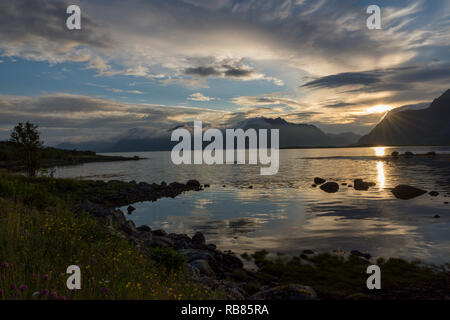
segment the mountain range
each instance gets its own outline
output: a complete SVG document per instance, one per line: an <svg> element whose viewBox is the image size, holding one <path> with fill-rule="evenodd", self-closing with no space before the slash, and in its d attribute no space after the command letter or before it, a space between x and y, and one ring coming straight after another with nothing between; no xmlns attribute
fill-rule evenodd
<svg viewBox="0 0 450 320"><path fill-rule="evenodd" d="M281 118L272 119L260 117L247 119L238 124L235 128L241 128L245 130L250 128L257 129L280 129L280 148L297 147L307 147L328 146L332 147L354 145L362 136L350 132L335 134L326 133L314 125L290 123ZM79 143L61 143L57 147L63 149L92 150L98 152L128 152L151 151L165 151L170 150L179 142L172 142L170 139L170 132L165 136L161 136L155 137L151 131L141 128L133 128L115 137L104 141L91 141Z"/></svg>
<svg viewBox="0 0 450 320"><path fill-rule="evenodd" d="M280 129L280 148L299 147L322 147L392 145L450 145L450 90L447 90L443 95L433 101L428 107L424 104L400 107L389 112L377 126L367 135L361 136L351 132L336 134L326 133L314 125L292 123L280 118L273 119L264 117L250 118L240 122L236 127L246 130L250 128L259 129ZM64 149L90 150L98 152L128 152L151 151L164 151L171 150L178 142L170 141L170 132L179 127L184 127L189 129L190 125L181 125L169 130L165 136L155 136L152 131L142 128L133 128L117 136L107 140L78 143L62 143L56 147Z"/></svg>

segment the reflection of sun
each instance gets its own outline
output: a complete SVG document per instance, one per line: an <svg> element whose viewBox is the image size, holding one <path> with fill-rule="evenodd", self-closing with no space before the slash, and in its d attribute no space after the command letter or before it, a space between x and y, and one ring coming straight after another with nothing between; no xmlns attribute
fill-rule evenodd
<svg viewBox="0 0 450 320"><path fill-rule="evenodd" d="M382 161L378 161L377 164L377 169L378 173L377 178L378 186L379 184L380 188L384 188L385 186L385 182L386 180L384 172L384 164Z"/></svg>
<svg viewBox="0 0 450 320"><path fill-rule="evenodd" d="M392 110L392 107L387 105L376 105L376 106L368 108L365 110L369 113L384 113L384 112Z"/></svg>
<svg viewBox="0 0 450 320"><path fill-rule="evenodd" d="M375 152L375 155L378 156L383 156L385 155L385 151L386 147L376 147L374 148L373 148Z"/></svg>

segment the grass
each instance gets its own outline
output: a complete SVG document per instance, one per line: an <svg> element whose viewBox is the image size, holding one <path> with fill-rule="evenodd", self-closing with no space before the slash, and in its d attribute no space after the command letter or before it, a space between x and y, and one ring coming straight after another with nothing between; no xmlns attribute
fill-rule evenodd
<svg viewBox="0 0 450 320"><path fill-rule="evenodd" d="M371 291L366 288L366 281L369 275L366 273L367 267L373 263L352 254L347 258L328 253L323 253L309 257L304 255L300 257L267 259L268 251L262 250L252 255L256 264L259 268L259 278L264 282L276 281L284 284L297 283L310 286L315 289L320 298L340 299L358 297L384 297L405 299L416 298L433 298L434 293L438 298L439 292L433 292L433 287L429 287L429 283L435 283L449 284L448 265L438 266L425 264L419 261L408 261L400 259L380 259L375 263L381 268L381 275L382 291Z"/></svg>
<svg viewBox="0 0 450 320"><path fill-rule="evenodd" d="M4 171L0 173L0 197L11 199L22 202L27 205L39 208L52 207L59 203L75 204L82 199L95 200L100 195L114 195L121 191L131 188L130 184L118 181L110 184L100 181L68 179L57 179L49 177L38 177L32 178Z"/></svg>
<svg viewBox="0 0 450 320"><path fill-rule="evenodd" d="M27 178L9 174L0 174L0 299L176 299L214 299L223 297L220 292L211 291L190 282L184 270L185 262L184 257L171 249L155 249L147 248L146 254L125 239L117 236L110 230L87 214L74 215L69 208L73 203L69 201L95 189L95 183L64 179L38 178ZM82 289L73 291L67 289L66 284L68 276L65 271L69 265L78 265L81 269Z"/></svg>

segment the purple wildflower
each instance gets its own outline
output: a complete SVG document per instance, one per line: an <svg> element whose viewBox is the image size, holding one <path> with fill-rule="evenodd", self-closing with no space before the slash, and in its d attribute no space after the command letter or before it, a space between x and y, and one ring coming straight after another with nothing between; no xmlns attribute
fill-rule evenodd
<svg viewBox="0 0 450 320"><path fill-rule="evenodd" d="M0 265L4 268L5 268L9 267L9 263L5 261Z"/></svg>
<svg viewBox="0 0 450 320"><path fill-rule="evenodd" d="M17 286L15 284L11 284L10 287L11 290L15 290Z"/></svg>
<svg viewBox="0 0 450 320"><path fill-rule="evenodd" d="M66 300L68 299L64 296L60 296L60 300Z"/></svg>
<svg viewBox="0 0 450 320"><path fill-rule="evenodd" d="M51 300L57 299L58 296L56 291L52 291L50 295L50 299L53 299Z"/></svg>
<svg viewBox="0 0 450 320"><path fill-rule="evenodd" d="M19 287L19 291L24 292L26 290L27 290L28 287L26 285L22 285Z"/></svg>
<svg viewBox="0 0 450 320"><path fill-rule="evenodd" d="M49 281L50 280L50 276L47 274L46 273L43 277L44 282L45 281Z"/></svg>
<svg viewBox="0 0 450 320"><path fill-rule="evenodd" d="M47 295L49 292L49 290L48 289L44 289L40 291L39 294L40 297Z"/></svg>

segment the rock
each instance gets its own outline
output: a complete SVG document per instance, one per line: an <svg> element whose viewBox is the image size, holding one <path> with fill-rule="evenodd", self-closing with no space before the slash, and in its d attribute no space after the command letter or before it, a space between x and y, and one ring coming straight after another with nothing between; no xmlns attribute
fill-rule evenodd
<svg viewBox="0 0 450 320"><path fill-rule="evenodd" d="M153 236L152 238L152 234L151 232L143 231L137 231L137 237L138 239L143 241L148 240L152 240Z"/></svg>
<svg viewBox="0 0 450 320"><path fill-rule="evenodd" d="M187 272L190 277L195 278L199 277L200 273L200 270L196 267L188 263L187 265L186 263Z"/></svg>
<svg viewBox="0 0 450 320"><path fill-rule="evenodd" d="M189 180L186 184L186 186L190 189L199 190L201 188L201 184L196 180Z"/></svg>
<svg viewBox="0 0 450 320"><path fill-rule="evenodd" d="M347 183L341 183L342 186L347 186Z"/></svg>
<svg viewBox="0 0 450 320"><path fill-rule="evenodd" d="M312 250L306 249L302 251L302 254L310 255L314 254L314 251Z"/></svg>
<svg viewBox="0 0 450 320"><path fill-rule="evenodd" d="M414 156L414 153L410 152L405 152L404 156L408 158L410 158Z"/></svg>
<svg viewBox="0 0 450 320"><path fill-rule="evenodd" d="M199 232L196 232L194 236L192 238L192 243L196 245L205 245L205 241L206 241L204 236L203 233Z"/></svg>
<svg viewBox="0 0 450 320"><path fill-rule="evenodd" d="M130 206L127 207L127 212L129 215L133 213L132 212L136 210L136 208L130 205Z"/></svg>
<svg viewBox="0 0 450 320"><path fill-rule="evenodd" d="M152 240L148 240L144 241L145 244L154 247L162 247L164 248L169 247L173 247L174 245L173 241L170 239L166 237L161 237L152 235Z"/></svg>
<svg viewBox="0 0 450 320"><path fill-rule="evenodd" d="M363 253L357 250L352 250L354 251L349 252L353 255L364 258L368 260L372 257L371 256L369 253Z"/></svg>
<svg viewBox="0 0 450 320"><path fill-rule="evenodd" d="M215 273L209 264L208 261L198 259L200 260L195 260L189 263L192 267L196 268L199 270L200 274L205 275L209 277L215 278L216 277Z"/></svg>
<svg viewBox="0 0 450 320"><path fill-rule="evenodd" d="M405 185L397 185L392 191L395 197L399 199L406 200L412 199L422 195L426 193L426 191L425 191L411 186Z"/></svg>
<svg viewBox="0 0 450 320"><path fill-rule="evenodd" d="M435 157L437 155L436 152L429 152L425 154L430 157Z"/></svg>
<svg viewBox="0 0 450 320"><path fill-rule="evenodd" d="M152 234L155 236L163 237L167 236L167 232L163 230L159 229L151 232L153 233Z"/></svg>
<svg viewBox="0 0 450 320"><path fill-rule="evenodd" d="M319 188L322 190L328 193L336 193L339 189L339 185L335 182L328 182L324 184Z"/></svg>
<svg viewBox="0 0 450 320"><path fill-rule="evenodd" d="M261 291L257 293L250 298L252 300L316 300L317 296L316 292L310 287L296 284L285 285L277 286L273 288Z"/></svg>
<svg viewBox="0 0 450 320"><path fill-rule="evenodd" d="M366 182L362 180L364 179L355 179L354 182L354 189L356 190L363 191L367 191L371 186L375 186L376 184L372 182Z"/></svg>
<svg viewBox="0 0 450 320"><path fill-rule="evenodd" d="M316 184L312 184L312 187L315 188L318 186Z"/></svg>
<svg viewBox="0 0 450 320"><path fill-rule="evenodd" d="M133 221L129 220L120 226L121 230L127 234L132 235L138 232Z"/></svg>
<svg viewBox="0 0 450 320"><path fill-rule="evenodd" d="M399 156L399 152L397 151L393 151L391 154L392 157L398 157Z"/></svg>
<svg viewBox="0 0 450 320"><path fill-rule="evenodd" d="M349 183L348 188L352 188L354 186L350 184Z"/></svg>
<svg viewBox="0 0 450 320"><path fill-rule="evenodd" d="M184 255L188 258L188 262L190 262L196 260L203 260L212 261L214 260L213 253L210 252L205 250L189 249L184 249L177 251L181 254Z"/></svg>
<svg viewBox="0 0 450 320"><path fill-rule="evenodd" d="M253 189L253 186L249 186L248 189Z"/></svg>
<svg viewBox="0 0 450 320"><path fill-rule="evenodd" d="M143 226L140 226L136 228L138 231L145 232L150 232L152 231L150 227L145 225L141 225Z"/></svg>
<svg viewBox="0 0 450 320"><path fill-rule="evenodd" d="M314 184L319 185L320 185L326 182L326 180L322 178L318 177L315 177L314 180Z"/></svg>
<svg viewBox="0 0 450 320"><path fill-rule="evenodd" d="M431 191L430 190L429 195L433 197L437 197L439 194L439 192L435 191Z"/></svg>
<svg viewBox="0 0 450 320"><path fill-rule="evenodd" d="M212 251L216 250L216 245L214 244L208 244L207 246L207 250Z"/></svg>
<svg viewBox="0 0 450 320"><path fill-rule="evenodd" d="M205 188L209 188L210 186L210 184L205 184L204 186Z"/></svg>
<svg viewBox="0 0 450 320"><path fill-rule="evenodd" d="M441 217L439 215L435 215L434 218L436 219Z"/></svg>

